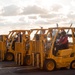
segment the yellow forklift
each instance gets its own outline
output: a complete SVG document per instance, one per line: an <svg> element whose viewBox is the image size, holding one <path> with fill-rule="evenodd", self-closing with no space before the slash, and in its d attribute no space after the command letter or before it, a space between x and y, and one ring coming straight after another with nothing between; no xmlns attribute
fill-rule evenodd
<svg viewBox="0 0 75 75"><path fill-rule="evenodd" d="M42 63L43 67L41 67L48 71L51 71L55 69L56 68L63 68L61 67L71 68L75 69L75 49L74 45L75 47L74 41L75 43L74 36L75 38L74 33L75 35L74 31L75 33L74 28L66 27L60 27L56 28L49 28L49 30L53 32L50 32L53 34L51 41L51 45L49 51L48 52L46 51L45 55L46 55L44 59L43 57L43 65ZM64 30L65 31L67 36L68 36L68 42L69 40L68 44L68 48L64 49L62 47L61 51L60 48L56 53L56 41L59 35L61 35L61 31ZM53 33L54 29L56 32L54 32L54 35Z"/></svg>
<svg viewBox="0 0 75 75"><path fill-rule="evenodd" d="M5 60L10 61L15 60L16 57L15 57L17 50L15 50L15 44L16 42L24 44L23 43L23 39L22 41L23 37L25 42L28 36L29 39L29 36L30 30L12 30L12 32L11 30L5 39L3 35L3 39L5 40L1 41L0 42L0 49L1 57L1 61ZM21 45L20 48L21 52L25 53L27 51L25 50L27 47L26 48L22 48L21 50ZM22 46L25 47L25 46L26 45ZM22 50L23 49L23 52ZM24 55L25 55L25 54L24 53Z"/></svg>
<svg viewBox="0 0 75 75"><path fill-rule="evenodd" d="M30 57L30 52L32 51L30 51L32 47L30 46L31 44L30 37L31 31L29 30L24 30L26 31L22 34L21 43L20 41L16 42L15 43L15 49L14 47L15 51L15 56L14 54L15 58L15 61L17 65L31 65L31 64L30 60L31 62ZM18 38L19 38L19 37L18 36Z"/></svg>
<svg viewBox="0 0 75 75"><path fill-rule="evenodd" d="M22 41L24 41L22 43L18 42L15 43L15 49L16 53L15 58L16 56L15 60L16 64L21 65L26 64L24 65L29 65L29 67L32 63L32 52L35 52L36 48L35 44L36 42L35 41L36 37L35 39L35 34L40 34L41 29L31 29L29 33L27 34L29 35L23 35ZM43 31L46 30L46 29L43 29ZM27 53L22 52L25 51ZM47 29L47 30L48 30L49 29Z"/></svg>

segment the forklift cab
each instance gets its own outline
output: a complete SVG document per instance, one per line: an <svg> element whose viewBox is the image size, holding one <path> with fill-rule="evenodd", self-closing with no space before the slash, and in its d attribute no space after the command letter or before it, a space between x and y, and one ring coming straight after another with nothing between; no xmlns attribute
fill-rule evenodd
<svg viewBox="0 0 75 75"><path fill-rule="evenodd" d="M73 45L73 37L75 37L72 35L73 32L72 29L69 29L69 32L67 32L68 31L68 29L65 29L63 28L58 31L57 35L55 40L55 43L54 43L54 51L56 51L55 53L55 55L59 55L59 56L63 54L64 55L66 53L66 51L69 51L70 52L72 51L74 45ZM67 39L66 39L67 41L66 41L67 42L66 44L67 44L66 47L63 47L64 45L63 46L60 46L61 45L61 43L58 43L58 47L60 47L60 48L58 48L58 50L56 49L55 44L56 44L56 42L59 42L59 39L61 38L61 36L62 35L61 33L63 29L65 31L65 36L67 36ZM70 34L71 36L69 36ZM63 42L64 40L62 41ZM64 37L63 38L64 38ZM57 51L56 50L57 50ZM64 52L64 53L63 53Z"/></svg>
<svg viewBox="0 0 75 75"><path fill-rule="evenodd" d="M75 43L74 45L75 39L74 35L75 31L74 28L64 27L60 27L55 29L57 29L57 30L55 35L53 39L52 40L51 48L50 49L45 60L44 61L44 67L47 71L51 71L55 69L56 68L62 68L63 67L75 69ZM55 46L56 42L57 39L60 33L61 36L60 32L63 30L61 29L65 30L66 34L68 38L68 48L66 49L59 49L57 52L56 54L56 44ZM60 45L60 44L59 43L59 45Z"/></svg>

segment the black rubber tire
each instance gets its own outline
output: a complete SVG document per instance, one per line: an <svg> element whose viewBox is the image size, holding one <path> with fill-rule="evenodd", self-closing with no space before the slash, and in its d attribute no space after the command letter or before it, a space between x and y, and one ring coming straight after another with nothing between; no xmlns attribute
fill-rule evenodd
<svg viewBox="0 0 75 75"><path fill-rule="evenodd" d="M24 65L29 66L31 65L30 56L31 55L26 55L24 59Z"/></svg>
<svg viewBox="0 0 75 75"><path fill-rule="evenodd" d="M75 60L71 62L70 67L71 69L75 69Z"/></svg>
<svg viewBox="0 0 75 75"><path fill-rule="evenodd" d="M13 54L10 52L9 52L5 54L5 60L8 61L13 61L14 59L14 54ZM11 57L10 58L10 56L11 56Z"/></svg>
<svg viewBox="0 0 75 75"><path fill-rule="evenodd" d="M56 66L56 64L54 60L50 59L46 60L45 59L44 65L44 69L47 71L51 71L55 70Z"/></svg>

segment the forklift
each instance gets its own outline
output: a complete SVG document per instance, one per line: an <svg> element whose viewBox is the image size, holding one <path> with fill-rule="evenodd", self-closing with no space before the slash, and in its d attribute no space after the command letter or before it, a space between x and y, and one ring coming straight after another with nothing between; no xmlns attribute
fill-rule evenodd
<svg viewBox="0 0 75 75"><path fill-rule="evenodd" d="M1 57L1 61L5 60L8 61L14 61L16 57L15 55L16 55L17 50L15 50L15 44L16 42L24 44L23 43L22 37L23 38L27 37L26 38L28 37L29 38L28 34L31 32L28 30L14 30L10 31L8 35L7 35L5 39L3 35L3 40L1 36L2 41L1 39L0 41L0 46L1 50L0 48ZM25 48L23 48L23 52L24 54L25 52L25 50L24 49L27 49ZM26 41L25 38L24 41ZM24 47L24 46L23 45L23 47Z"/></svg>

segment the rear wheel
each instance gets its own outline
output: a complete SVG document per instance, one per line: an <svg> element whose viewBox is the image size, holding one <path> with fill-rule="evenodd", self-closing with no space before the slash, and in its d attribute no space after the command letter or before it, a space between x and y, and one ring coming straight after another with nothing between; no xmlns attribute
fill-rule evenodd
<svg viewBox="0 0 75 75"><path fill-rule="evenodd" d="M5 60L10 61L14 60L14 55L11 53L6 53L5 58Z"/></svg>
<svg viewBox="0 0 75 75"><path fill-rule="evenodd" d="M25 56L24 63L24 65L28 65L27 66L31 65L30 55L26 55L28 56Z"/></svg>
<svg viewBox="0 0 75 75"><path fill-rule="evenodd" d="M75 69L75 61L73 61L70 66L71 69Z"/></svg>
<svg viewBox="0 0 75 75"><path fill-rule="evenodd" d="M50 59L52 60L45 60L44 67L44 69L48 71L52 71L56 68L56 64L54 60Z"/></svg>

